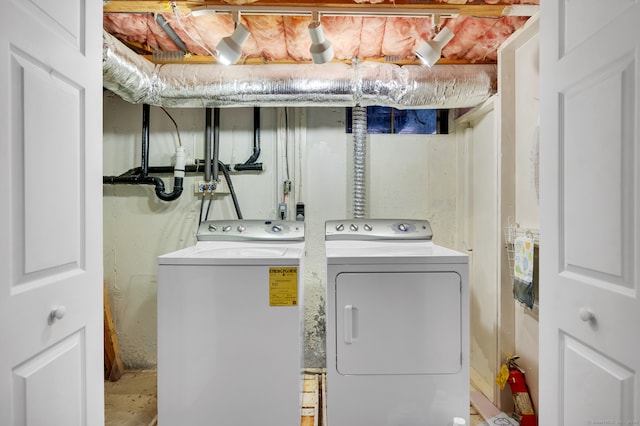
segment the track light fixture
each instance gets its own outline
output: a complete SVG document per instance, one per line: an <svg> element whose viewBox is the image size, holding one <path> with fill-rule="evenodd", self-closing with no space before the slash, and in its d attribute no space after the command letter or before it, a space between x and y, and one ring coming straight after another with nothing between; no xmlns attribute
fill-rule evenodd
<svg viewBox="0 0 640 426"><path fill-rule="evenodd" d="M454 33L449 28L444 27L436 34L432 40L428 41L422 41L415 52L416 56L427 66L432 67L441 57L442 50L447 43L449 43L454 36ZM434 16L433 20L436 28L439 27L439 16Z"/></svg>
<svg viewBox="0 0 640 426"><path fill-rule="evenodd" d="M266 6L244 5L241 12L247 15L267 15L308 16L311 12L312 18L308 28L312 43L309 51L314 64L321 64L332 61L334 54L332 43L325 38L320 20L320 14L331 16L363 16L424 17L431 16L436 30L436 36L430 41L421 41L415 52L416 57L420 59L422 63L430 67L436 64L441 56L442 49L453 39L454 33L446 26L439 31L441 18L453 18L458 16L458 9L441 9L435 10L406 8L401 7L368 9L343 7L336 9L329 9L305 6ZM240 21L240 8L236 5L222 5L205 5L192 8L191 12L193 16L221 13L232 13L235 29L231 36L225 37L217 44L217 61L223 64L235 64L242 55L241 45L248 39L250 32Z"/></svg>
<svg viewBox="0 0 640 426"><path fill-rule="evenodd" d="M235 29L231 36L225 37L219 42L216 48L217 50L217 60L221 63L227 65L236 63L242 54L242 44L248 39L250 32L240 21L240 12L233 12L233 20L235 25Z"/></svg>
<svg viewBox="0 0 640 426"><path fill-rule="evenodd" d="M324 37L322 25L320 19L319 13L314 11L312 14L312 20L308 27L312 43L310 48L310 52L312 59L315 64L322 64L331 61L334 56L333 48L331 42Z"/></svg>

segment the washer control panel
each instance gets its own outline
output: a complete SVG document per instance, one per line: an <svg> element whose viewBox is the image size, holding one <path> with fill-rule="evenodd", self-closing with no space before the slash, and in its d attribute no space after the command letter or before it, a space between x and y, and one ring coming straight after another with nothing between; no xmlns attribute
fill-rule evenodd
<svg viewBox="0 0 640 426"><path fill-rule="evenodd" d="M381 219L346 219L342 220L330 220L325 222L325 240L388 240L392 239L403 240L431 240L433 235L429 222L425 220Z"/></svg>
<svg viewBox="0 0 640 426"><path fill-rule="evenodd" d="M242 220L235 220L207 221L201 223L198 228L197 237L198 241L302 241L304 240L304 223L299 221L259 220Z"/></svg>

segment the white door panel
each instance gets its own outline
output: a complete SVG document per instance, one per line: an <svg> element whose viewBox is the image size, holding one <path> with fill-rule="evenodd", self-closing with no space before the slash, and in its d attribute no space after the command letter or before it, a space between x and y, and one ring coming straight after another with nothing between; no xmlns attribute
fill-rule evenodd
<svg viewBox="0 0 640 426"><path fill-rule="evenodd" d="M595 423L597 419L606 419L607 424L634 424L633 412L634 402L634 373L605 355L564 334L561 338L563 365L563 375L560 380L563 391L562 399L565 403L562 420L564 425L586 425Z"/></svg>
<svg viewBox="0 0 640 426"><path fill-rule="evenodd" d="M628 202L633 202L633 175L632 171L634 126L633 117L628 117L627 113L634 110L633 99L633 57L627 57L605 66L560 94L564 121L564 134L560 143L566 159L560 172L560 178L563 183L560 202L564 217L562 252L566 269L590 277L627 286L632 285L629 275L633 251L632 217L624 213L630 211Z"/></svg>
<svg viewBox="0 0 640 426"><path fill-rule="evenodd" d="M103 385L102 268L102 208L101 173L102 165L101 8L99 3L79 0L65 0L61 2L0 0L4 10L0 20L0 133L0 179L4 184L4 201L0 206L0 339L3 343L0 353L0 425L102 425L104 421Z"/></svg>
<svg viewBox="0 0 640 426"><path fill-rule="evenodd" d="M635 372L640 371L640 305L637 298L640 232L638 191L640 187L638 133L640 95L638 66L640 5L632 0L607 2L566 0L541 2L541 290L540 313L540 425L628 424L637 423L640 410L640 382Z"/></svg>
<svg viewBox="0 0 640 426"><path fill-rule="evenodd" d="M12 55L11 85L16 89L10 99L10 109L19 121L14 128L13 148L16 156L23 156L12 163L14 175L13 184L15 191L14 217L23 219L19 235L14 241L24 240L24 250L16 253L16 272L23 269L18 266L24 264L24 275L19 281L30 281L30 275L42 272L48 276L60 270L76 269L82 267L80 235L85 224L80 220L81 186L77 178L85 178L79 164L81 135L79 112L84 101L81 90L70 81L23 52L15 51ZM64 206L65 208L46 208L50 206ZM48 175L52 180L43 178Z"/></svg>
<svg viewBox="0 0 640 426"><path fill-rule="evenodd" d="M598 37L599 32L604 28L612 24L617 25L617 17L626 11L629 6L633 5L634 0L608 0L604 2L600 0L564 0L557 3L558 11L561 21L559 47L560 51L563 56L581 45L588 39L592 37Z"/></svg>
<svg viewBox="0 0 640 426"><path fill-rule="evenodd" d="M340 374L350 375L391 374L453 374L459 372L461 367L461 278L456 272L376 272L372 273L341 273L336 278L336 327L337 369Z"/></svg>
<svg viewBox="0 0 640 426"><path fill-rule="evenodd" d="M82 419L86 417L83 385L84 379L82 372L85 342L84 336L81 332L73 335L53 345L35 357L24 362L13 370L14 413L14 425L80 425L85 424ZM42 401L48 401L48 410L42 410Z"/></svg>

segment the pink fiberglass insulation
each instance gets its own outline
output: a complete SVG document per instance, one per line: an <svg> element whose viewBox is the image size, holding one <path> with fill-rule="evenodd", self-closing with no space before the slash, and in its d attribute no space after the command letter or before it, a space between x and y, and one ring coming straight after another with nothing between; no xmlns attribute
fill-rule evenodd
<svg viewBox="0 0 640 426"><path fill-rule="evenodd" d="M490 28L476 44L465 54L465 58L471 60L476 60L493 59L498 47L515 31L514 23L518 23L523 19L520 17L502 17L494 26Z"/></svg>
<svg viewBox="0 0 640 426"><path fill-rule="evenodd" d="M326 38L331 41L336 59L351 59L358 56L358 48L362 41L361 37L363 22L363 17L343 16L338 17L326 17L321 20Z"/></svg>
<svg viewBox="0 0 640 426"><path fill-rule="evenodd" d="M284 38L284 19L282 16L268 15L254 15L245 17L247 27L251 32L256 44L256 54L269 61L288 59L289 57L286 44L281 42Z"/></svg>
<svg viewBox="0 0 640 426"><path fill-rule="evenodd" d="M386 57L415 60L415 48L424 40L430 40L435 34L430 17L321 16L325 38L332 43L336 60L379 59ZM311 16L250 15L241 16L242 23L252 32L242 47L243 58L263 58L267 61L282 61L311 62L309 50L311 42L308 30ZM465 59L471 62L497 59L497 47L528 19L527 17L473 17L461 15L452 19L445 19L442 24L451 30L456 36L443 49L442 56L451 59ZM208 51L215 53L216 46L222 38L232 34L234 27L230 14L211 14L197 17L190 14L181 14L177 17L171 12L165 12L161 15L186 46L189 52L195 55L209 55ZM150 13L105 13L103 20L104 29L122 41L138 44L149 50L175 51L179 49ZM526 4L536 4L539 0L500 0L501 4L515 3ZM494 0L484 0L488 3Z"/></svg>
<svg viewBox="0 0 640 426"><path fill-rule="evenodd" d="M433 38L431 18L395 18L389 17L387 21L385 29L385 35L382 46L382 54L402 58L413 58L416 47L421 40Z"/></svg>
<svg viewBox="0 0 640 426"><path fill-rule="evenodd" d="M466 53L476 44L478 40L482 38L486 32L494 26L499 20L499 18L467 18L457 27L454 39L444 47L442 52L444 57L454 59L464 58Z"/></svg>
<svg viewBox="0 0 640 426"><path fill-rule="evenodd" d="M380 17L364 17L363 19L361 31L359 39L359 48L357 56L363 59L378 58L382 56L382 44L385 34L386 22L386 18Z"/></svg>

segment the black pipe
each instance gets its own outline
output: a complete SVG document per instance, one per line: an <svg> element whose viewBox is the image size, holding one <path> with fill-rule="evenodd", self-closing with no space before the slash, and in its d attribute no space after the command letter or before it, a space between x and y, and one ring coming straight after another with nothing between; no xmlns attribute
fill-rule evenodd
<svg viewBox="0 0 640 426"><path fill-rule="evenodd" d="M204 178L206 182L211 182L211 159L212 143L211 112L211 108L206 107L205 110L205 171Z"/></svg>
<svg viewBox="0 0 640 426"><path fill-rule="evenodd" d="M243 219L238 202L235 191L230 178L229 173L226 166L222 162L218 162L221 169L227 182L229 189L231 195L238 219Z"/></svg>
<svg viewBox="0 0 640 426"><path fill-rule="evenodd" d="M250 164L255 162L258 158L261 152L260 141L260 107L254 107L253 113L254 133L253 155L244 163L246 164Z"/></svg>
<svg viewBox="0 0 640 426"><path fill-rule="evenodd" d="M148 173L153 174L173 174L175 170L173 166L148 166ZM192 165L185 165L185 173L192 174L201 174L203 169L204 160L200 159L195 160L196 164ZM124 179L128 177L135 177L141 174L141 168L137 167L129 170L125 172L118 176L113 176L108 178L113 178ZM228 171L232 167L229 165L223 165ZM107 183L112 183L110 182L104 182Z"/></svg>
<svg viewBox="0 0 640 426"><path fill-rule="evenodd" d="M163 201L173 201L180 197L183 191L183 177L175 177L173 190L170 194L165 192L165 186L163 180L157 177L138 175L129 175L125 173L125 174L118 176L103 176L103 184L110 184L114 185L119 184L144 185L154 185L156 196Z"/></svg>
<svg viewBox="0 0 640 426"><path fill-rule="evenodd" d="M149 149L150 119L150 104L143 104L142 119L142 126L141 161L141 176L147 176L148 170L148 153Z"/></svg>
<svg viewBox="0 0 640 426"><path fill-rule="evenodd" d="M239 172L242 171L262 171L263 167L262 163L256 163L258 162L254 163L251 163L237 164L234 166L234 170Z"/></svg>
<svg viewBox="0 0 640 426"><path fill-rule="evenodd" d="M253 121L254 125L254 133L253 150L252 154L248 160L241 164L240 163L235 165L234 168L237 171L263 171L262 164L256 162L261 152L260 143L260 107L254 107Z"/></svg>
<svg viewBox="0 0 640 426"><path fill-rule="evenodd" d="M160 199L164 201L173 201L180 197L182 193L183 189L183 177L174 177L174 182L173 191L170 193L164 193L164 184L161 178L153 178L157 180L155 188L156 196Z"/></svg>
<svg viewBox="0 0 640 426"><path fill-rule="evenodd" d="M156 177L137 175L139 176L124 176L103 176L103 184L123 184L146 185L154 185L157 197L165 201L172 201L178 198L182 191L182 184L183 178L177 177L175 179L173 192L168 194L164 192L165 188L164 182L160 178Z"/></svg>
<svg viewBox="0 0 640 426"><path fill-rule="evenodd" d="M183 189L183 177L174 177L174 184L172 193L166 193L164 183L161 178L148 176L149 167L148 164L149 142L150 105L143 103L141 158L141 167L138 169L132 169L119 176L103 176L103 184L135 184L154 185L156 196L160 199L166 201L173 201L181 196ZM171 172L175 172L174 167Z"/></svg>
<svg viewBox="0 0 640 426"><path fill-rule="evenodd" d="M213 149L213 177L217 182L219 175L219 169L218 165L219 159L220 132L220 108L214 108L214 126Z"/></svg>

